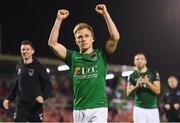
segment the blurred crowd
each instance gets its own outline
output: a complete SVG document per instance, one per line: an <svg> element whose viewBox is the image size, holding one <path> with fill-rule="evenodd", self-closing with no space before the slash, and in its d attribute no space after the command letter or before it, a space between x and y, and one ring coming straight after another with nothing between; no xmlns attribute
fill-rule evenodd
<svg viewBox="0 0 180 123"><path fill-rule="evenodd" d="M72 103L73 99L72 92L73 94L72 86L69 75L68 73L59 73L61 74L51 75L51 81L53 86L53 90L51 93L49 98L45 101L44 106L44 114L43 112L44 117L43 121L46 122L69 122L73 121L72 112ZM114 79L108 80L107 81L107 85L106 89L109 101L109 110L108 121L111 122L129 122L133 121L132 116L133 107L134 103L132 98L126 96L127 78L115 77ZM2 100L6 97L8 93L15 83L15 76L11 75L1 75L0 78L0 99ZM173 92L165 91L167 89L165 88L164 87L161 96L159 96L159 108L162 122L167 121L168 121L167 116L167 110L165 110L164 106L166 103L170 103L174 99L168 100L165 98L170 95L167 94L170 94L171 98ZM0 108L0 122L9 122L13 121L14 110L15 108L15 104L13 101L10 105L10 109L6 110L2 108ZM180 90L176 89L178 93L179 93L180 96ZM178 111L179 113L179 108Z"/></svg>

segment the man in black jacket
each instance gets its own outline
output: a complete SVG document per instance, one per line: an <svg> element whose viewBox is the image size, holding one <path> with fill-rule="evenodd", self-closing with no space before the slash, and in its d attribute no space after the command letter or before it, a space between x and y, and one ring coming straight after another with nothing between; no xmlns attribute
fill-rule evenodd
<svg viewBox="0 0 180 123"><path fill-rule="evenodd" d="M34 121L38 122L42 122L43 116L43 104L45 99L47 99L51 90L51 84L46 69L37 59L33 57L33 55L35 51L33 45L30 41L26 40L22 42L21 41L21 46L20 51L21 49L22 60L17 64L16 69L17 80L15 85L14 87L9 94L7 98L3 101L3 105L5 109L9 109L9 102L15 100L16 98L16 112L14 118L15 118L15 122L25 122L30 121L30 122Z"/></svg>
<svg viewBox="0 0 180 123"><path fill-rule="evenodd" d="M168 78L168 81L169 89L163 93L161 101L161 104L163 107L164 112L166 117L169 123L170 122L180 122L180 89L178 85L178 81L177 77L173 75Z"/></svg>

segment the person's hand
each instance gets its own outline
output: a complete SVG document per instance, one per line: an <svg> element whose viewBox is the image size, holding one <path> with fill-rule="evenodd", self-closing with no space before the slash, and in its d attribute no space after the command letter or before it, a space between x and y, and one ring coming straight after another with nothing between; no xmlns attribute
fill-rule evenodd
<svg viewBox="0 0 180 123"><path fill-rule="evenodd" d="M107 13L107 9L105 5L106 4L98 4L95 8L96 12L102 15L105 15Z"/></svg>
<svg viewBox="0 0 180 123"><path fill-rule="evenodd" d="M174 109L177 110L179 109L180 105L177 103L174 104Z"/></svg>
<svg viewBox="0 0 180 123"><path fill-rule="evenodd" d="M59 11L58 9L57 18L58 19L63 20L67 18L69 14L69 11L64 9L60 9Z"/></svg>
<svg viewBox="0 0 180 123"><path fill-rule="evenodd" d="M140 78L136 81L136 86L138 87L142 85L142 77L138 77Z"/></svg>
<svg viewBox="0 0 180 123"><path fill-rule="evenodd" d="M170 104L165 104L164 107L166 110L170 110Z"/></svg>
<svg viewBox="0 0 180 123"><path fill-rule="evenodd" d="M142 84L147 84L149 81L149 79L146 74L142 79Z"/></svg>
<svg viewBox="0 0 180 123"><path fill-rule="evenodd" d="M44 100L42 96L38 96L36 99L36 101L40 103L44 103Z"/></svg>
<svg viewBox="0 0 180 123"><path fill-rule="evenodd" d="M3 102L3 107L8 110L9 108L9 100L7 99L6 98Z"/></svg>

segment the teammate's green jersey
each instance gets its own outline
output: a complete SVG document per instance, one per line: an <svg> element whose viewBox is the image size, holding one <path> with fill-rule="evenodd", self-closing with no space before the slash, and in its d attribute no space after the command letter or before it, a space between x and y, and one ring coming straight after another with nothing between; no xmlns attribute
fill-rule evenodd
<svg viewBox="0 0 180 123"><path fill-rule="evenodd" d="M89 109L103 107L107 107L107 103L106 86L105 78L106 76L106 65L105 54L102 50L98 49L97 50L93 50L93 52L89 54L83 54L78 52L67 50L67 55L65 61L70 67L71 81L72 79L73 85L73 94L74 100L73 105L73 109L78 110Z"/></svg>
<svg viewBox="0 0 180 123"><path fill-rule="evenodd" d="M157 96L152 90L151 91L145 83L144 85L142 85L136 90L134 94L135 102L135 106L145 108L156 108L157 106ZM133 85L135 86L138 79L141 77L147 76L152 84L155 81L160 81L159 73L155 71L148 69L145 73L141 73L137 71L135 71L129 76L128 81L129 83L127 84Z"/></svg>

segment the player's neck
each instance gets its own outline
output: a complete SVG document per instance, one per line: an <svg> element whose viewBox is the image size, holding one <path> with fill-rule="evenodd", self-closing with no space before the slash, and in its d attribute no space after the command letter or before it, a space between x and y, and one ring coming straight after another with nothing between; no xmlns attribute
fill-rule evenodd
<svg viewBox="0 0 180 123"><path fill-rule="evenodd" d="M91 48L83 50L81 50L79 51L83 54L91 54L89 53L93 52L93 48L91 46Z"/></svg>
<svg viewBox="0 0 180 123"><path fill-rule="evenodd" d="M31 58L27 58L29 59L23 59L24 64L29 64L33 62L33 59Z"/></svg>
<svg viewBox="0 0 180 123"><path fill-rule="evenodd" d="M145 66L142 68L137 68L137 71L141 73L145 73L147 71L147 67Z"/></svg>

